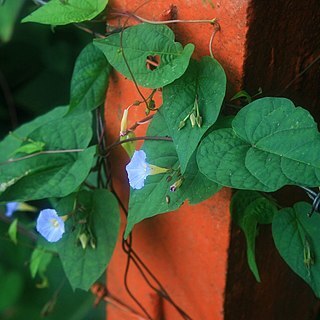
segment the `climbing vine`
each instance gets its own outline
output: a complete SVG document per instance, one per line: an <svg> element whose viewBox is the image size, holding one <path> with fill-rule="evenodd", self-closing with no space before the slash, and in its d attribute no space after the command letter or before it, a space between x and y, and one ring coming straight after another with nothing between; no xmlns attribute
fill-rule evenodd
<svg viewBox="0 0 320 320"><path fill-rule="evenodd" d="M271 224L276 248L291 268L311 286L316 295L320 297L319 249L317 245L319 236L320 217L311 213L318 211L319 201L318 191L311 189L320 186L320 136L315 122L307 110L296 106L289 99L268 97L255 100L242 107L234 117L222 113L227 81L223 68L213 56L204 56L199 62L191 57L195 46L190 43L184 46L175 40L174 32L164 23L157 23L135 16L140 23L134 26L125 26L107 35L93 33L95 39L83 49L76 61L71 84L70 105L58 107L11 132L0 143L0 202L6 206L11 222L8 235L17 243L17 230L23 223L13 218L15 211L38 211L25 203L32 200L50 199L52 207L41 210L35 226L24 226L27 230L39 232L38 245L32 255L39 254L39 263L30 265L33 274L44 272L52 254L58 253L71 287L88 290L103 273L111 258L118 236L120 224L119 207L126 208L112 188L109 157L115 148L124 147L131 159L126 167L130 189L130 197L123 243L125 251L131 253L130 234L135 225L145 219L178 209L186 200L192 205L202 202L217 192L224 186L239 189L234 195L231 208L232 217L246 235L248 264L256 279L260 281L259 272L255 260L255 241L258 224ZM113 69L132 80L141 94L139 87L150 88L150 95L132 103L124 112L119 128L119 139L110 143L105 140L106 126L101 116L110 74ZM40 7L22 20L58 26L72 23L86 30L80 23L94 18L105 9L108 0L52 0L47 3L43 1L35 1ZM281 208L265 192L273 192L286 185L292 185L303 188L313 203L300 202L289 208ZM139 124L129 127L127 118L132 106L146 109L146 118L140 122L150 121L146 136L136 136L134 130ZM162 106L156 106L153 97L160 90L162 94ZM142 148L136 151L136 140L144 140ZM216 27L216 19L204 21Z"/></svg>

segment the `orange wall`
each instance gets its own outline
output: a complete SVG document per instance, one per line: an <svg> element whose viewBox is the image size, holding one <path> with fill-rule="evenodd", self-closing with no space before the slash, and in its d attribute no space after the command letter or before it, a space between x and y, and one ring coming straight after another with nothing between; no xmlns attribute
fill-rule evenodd
<svg viewBox="0 0 320 320"><path fill-rule="evenodd" d="M228 249L230 237L229 230L230 222L229 207L231 190L224 189L207 201L195 206L185 204L177 211L154 217L139 224L133 231L133 248L159 280L175 302L193 319L212 320L223 318L224 293L226 284ZM222 30L216 34L213 44L213 51L215 56L225 69L230 83L229 95L240 88L242 81L246 34L247 30L246 21L247 0L214 1L215 9L210 6L209 1L195 0L164 1L151 1L140 8L136 13L145 18L157 20L170 19L170 5L176 5L178 19L211 19L217 16ZM140 98L131 81L125 79L115 71L112 77L107 96L105 114L109 143L117 140L123 110L134 101ZM173 307L149 288L135 266L131 264L128 276L128 284L131 290L152 317L152 319L168 319L173 320L182 318ZM108 291L115 297L141 314L143 313L127 293L123 283L127 257L121 248L121 236L107 273ZM209 41L214 27L208 24L177 24L172 26L178 41L184 44L191 42L197 46L193 57L198 58L204 55L209 55ZM129 189L124 167L129 160L122 149L118 148L112 155L112 167L115 172L113 180L114 188L127 206ZM107 320L139 319L132 314L110 304L107 308ZM119 11L133 11L144 1L130 0L111 1L110 6ZM130 108L130 124L144 117L144 106ZM144 135L146 127L140 126L136 135ZM115 18L112 22L115 26L120 22ZM157 98L160 106L161 96ZM123 226L126 221L123 214ZM130 20L129 24L135 22Z"/></svg>

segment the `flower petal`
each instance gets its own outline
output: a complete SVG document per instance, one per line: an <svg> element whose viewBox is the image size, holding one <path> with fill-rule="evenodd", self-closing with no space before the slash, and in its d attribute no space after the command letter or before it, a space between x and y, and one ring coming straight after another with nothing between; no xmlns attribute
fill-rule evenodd
<svg viewBox="0 0 320 320"><path fill-rule="evenodd" d="M64 222L62 218L57 215L57 212L53 209L46 209L41 211L40 212L40 213L37 220L37 224L36 228L39 233L50 242L56 242L61 239L63 234L65 231Z"/></svg>
<svg viewBox="0 0 320 320"><path fill-rule="evenodd" d="M11 217L12 216L14 212L18 210L19 204L18 202L10 202L6 204L6 210L5 214L7 217Z"/></svg>
<svg viewBox="0 0 320 320"><path fill-rule="evenodd" d="M138 150L140 151L135 151L132 158L130 162L126 167L126 170L128 174L129 182L130 186L134 189L141 189L144 185L144 181L146 178L151 172L149 165L146 161L146 153L142 150Z"/></svg>

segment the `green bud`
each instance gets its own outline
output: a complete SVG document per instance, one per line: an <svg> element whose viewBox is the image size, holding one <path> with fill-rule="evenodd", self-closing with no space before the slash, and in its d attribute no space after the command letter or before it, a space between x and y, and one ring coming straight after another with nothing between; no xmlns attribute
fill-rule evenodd
<svg viewBox="0 0 320 320"><path fill-rule="evenodd" d="M170 186L170 190L171 192L175 192L178 188L180 188L182 184L184 179L183 178L182 176L181 178L177 180L174 184Z"/></svg>
<svg viewBox="0 0 320 320"><path fill-rule="evenodd" d="M192 128L195 127L196 123L196 118L194 113L193 112L190 116L190 120Z"/></svg>
<svg viewBox="0 0 320 320"><path fill-rule="evenodd" d="M183 120L179 123L178 130L181 130L186 124L185 120Z"/></svg>
<svg viewBox="0 0 320 320"><path fill-rule="evenodd" d="M152 98L149 102L148 106L150 107L148 108L152 110L155 109L155 102Z"/></svg>
<svg viewBox="0 0 320 320"><path fill-rule="evenodd" d="M96 249L96 241L94 237L91 237L90 240L90 245L92 249Z"/></svg>
<svg viewBox="0 0 320 320"><path fill-rule="evenodd" d="M196 119L197 124L200 129L202 125L202 117L200 116L199 115Z"/></svg>
<svg viewBox="0 0 320 320"><path fill-rule="evenodd" d="M89 239L87 234L86 233L82 233L79 237L80 238L78 238L80 242L83 249L85 250L87 246Z"/></svg>
<svg viewBox="0 0 320 320"><path fill-rule="evenodd" d="M304 257L304 263L309 275L310 275L310 269L311 267L314 263L314 257L311 248L310 244L306 238L304 246L304 253L303 251Z"/></svg>

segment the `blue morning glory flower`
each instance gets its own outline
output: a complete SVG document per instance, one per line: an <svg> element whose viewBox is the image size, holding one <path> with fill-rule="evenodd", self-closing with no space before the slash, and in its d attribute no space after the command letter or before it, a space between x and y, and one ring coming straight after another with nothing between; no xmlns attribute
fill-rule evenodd
<svg viewBox="0 0 320 320"><path fill-rule="evenodd" d="M146 162L146 153L142 150L138 150L140 151L135 151L131 159L130 163L126 166L126 170L128 174L129 182L130 186L134 189L141 189L144 185L145 180L148 175L152 175L165 173L169 171L170 169L159 167L155 165L150 164Z"/></svg>
<svg viewBox="0 0 320 320"><path fill-rule="evenodd" d="M41 211L40 212L37 221L36 229L47 241L52 242L56 242L61 239L63 234L65 231L64 221L62 217L59 217L55 209L45 209Z"/></svg>
<svg viewBox="0 0 320 320"><path fill-rule="evenodd" d="M10 202L6 204L6 210L5 214L7 217L11 217L15 211L17 211L19 208L19 203L17 202Z"/></svg>
<svg viewBox="0 0 320 320"><path fill-rule="evenodd" d="M8 202L6 205L6 209L5 214L7 217L11 217L12 216L14 212L19 211L31 212L35 212L38 211L37 208L30 205L26 203L22 202Z"/></svg>
<svg viewBox="0 0 320 320"><path fill-rule="evenodd" d="M140 151L135 151L132 158L131 159L130 163L126 166L126 170L128 174L129 182L130 186L134 189L140 189L144 186L144 182L147 176L151 173L151 169L149 165L146 161L146 153L142 150L138 150Z"/></svg>

